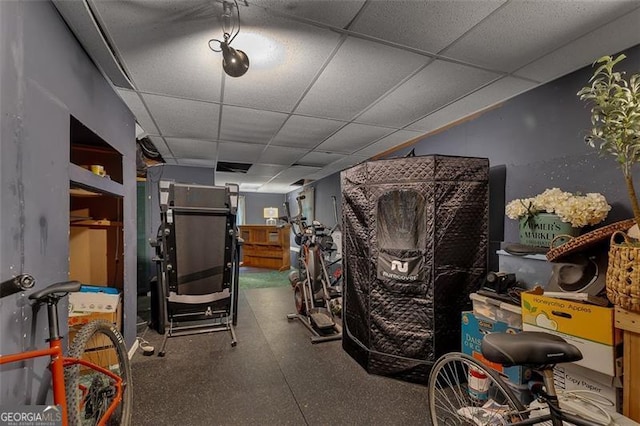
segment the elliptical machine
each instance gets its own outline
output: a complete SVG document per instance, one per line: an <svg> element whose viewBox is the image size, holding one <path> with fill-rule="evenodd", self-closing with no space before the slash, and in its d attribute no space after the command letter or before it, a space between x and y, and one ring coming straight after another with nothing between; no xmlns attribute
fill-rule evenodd
<svg viewBox="0 0 640 426"><path fill-rule="evenodd" d="M289 275L289 279L294 290L294 299L297 313L287 315L288 320L300 320L312 334L311 341L317 343L342 339L342 327L337 322L332 312L330 304L331 300L341 296L341 292L331 285L331 278L328 272L325 255L334 249L330 231L318 221L314 221L308 226L306 222L306 218L302 216L302 201L306 197L302 196L296 196L298 214L292 217L288 201L284 203L287 216L286 221L291 224L295 235L295 241L300 247L298 270L293 270Z"/></svg>

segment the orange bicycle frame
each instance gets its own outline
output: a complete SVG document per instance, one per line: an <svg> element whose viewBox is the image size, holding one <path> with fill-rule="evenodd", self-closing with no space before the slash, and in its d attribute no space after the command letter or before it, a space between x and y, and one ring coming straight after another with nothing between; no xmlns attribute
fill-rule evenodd
<svg viewBox="0 0 640 426"><path fill-rule="evenodd" d="M23 361L40 357L47 356L51 358L50 366L53 389L54 404L60 406L62 410L62 421L65 426L68 424L67 402L66 398L64 372L64 367L79 364L85 366L108 376L114 380L116 388L116 395L105 413L100 419L98 425L105 425L107 421L115 410L122 400L122 378L110 371L102 367L82 359L67 357L63 356L62 339L58 338L49 340L49 348L45 349L29 351L7 355L0 355L0 365Z"/></svg>

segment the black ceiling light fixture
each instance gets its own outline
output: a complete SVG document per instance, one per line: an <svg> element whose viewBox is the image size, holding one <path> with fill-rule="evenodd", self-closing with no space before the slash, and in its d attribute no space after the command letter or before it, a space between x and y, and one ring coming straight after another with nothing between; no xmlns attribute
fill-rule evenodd
<svg viewBox="0 0 640 426"><path fill-rule="evenodd" d="M240 30L240 20L238 4L236 0L232 3L228 1L223 1L222 27L223 31L223 40L213 39L209 40L209 48L215 52L222 52L223 58L222 65L226 74L232 77L239 77L245 74L249 67L249 57L242 51L231 47L232 42L238 34ZM212 42L219 43L219 49L212 46ZM234 6L236 10L235 16L233 10Z"/></svg>

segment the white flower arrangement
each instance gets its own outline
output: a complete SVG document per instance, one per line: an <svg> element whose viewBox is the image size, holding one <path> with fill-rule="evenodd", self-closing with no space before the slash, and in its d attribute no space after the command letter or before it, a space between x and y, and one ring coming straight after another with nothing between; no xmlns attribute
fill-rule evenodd
<svg viewBox="0 0 640 426"><path fill-rule="evenodd" d="M534 197L521 199L516 199L508 203L505 209L507 217L511 219L520 219L527 216L531 216L537 213L549 213L556 214L562 222L570 223L574 227L579 228L588 225L594 225L601 222L606 218L611 207L607 202L604 196L598 193L588 193L584 195L565 192L557 188L551 188Z"/></svg>

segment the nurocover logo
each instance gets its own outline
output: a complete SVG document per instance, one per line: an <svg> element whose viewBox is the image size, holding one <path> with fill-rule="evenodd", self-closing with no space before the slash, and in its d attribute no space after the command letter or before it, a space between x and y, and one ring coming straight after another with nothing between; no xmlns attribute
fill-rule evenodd
<svg viewBox="0 0 640 426"><path fill-rule="evenodd" d="M59 407L52 405L27 405L23 406L0 406L0 426L62 426L62 413Z"/></svg>
<svg viewBox="0 0 640 426"><path fill-rule="evenodd" d="M400 259L383 252L381 252L378 257L377 274L379 279L389 279L400 282L413 282L421 280L422 264L422 257L420 256Z"/></svg>

